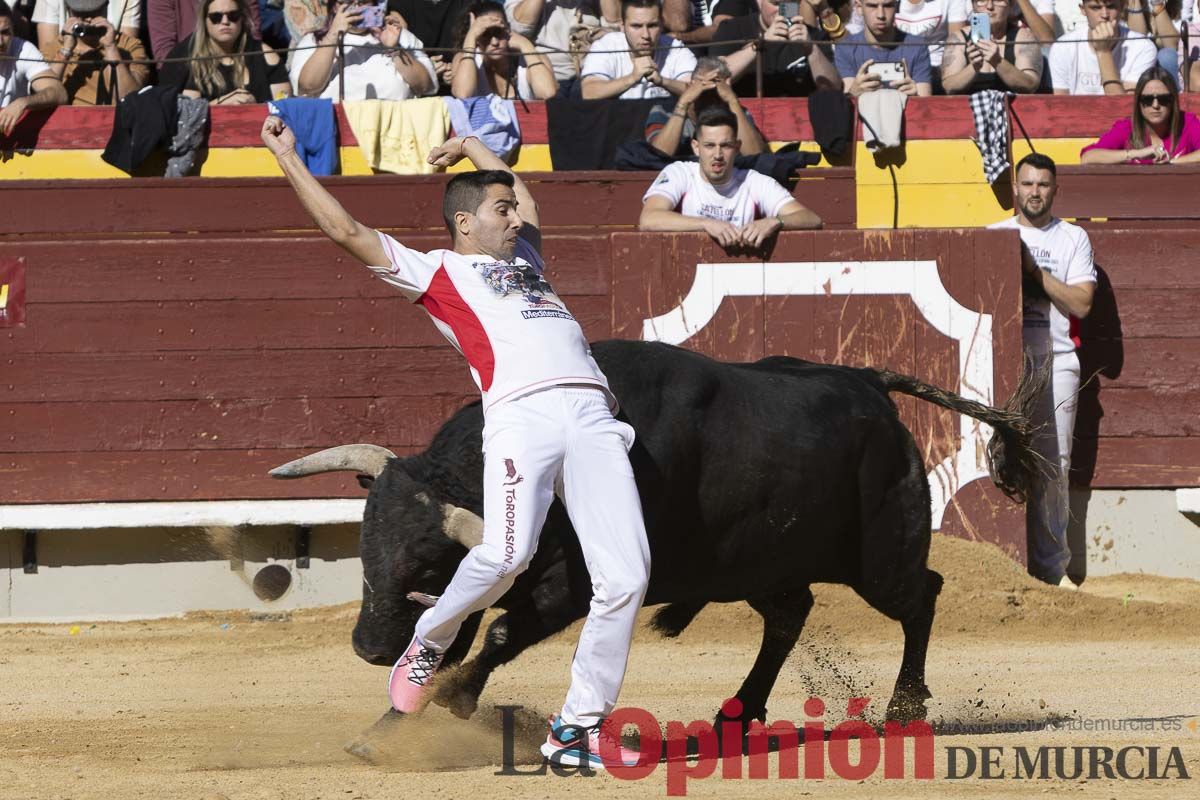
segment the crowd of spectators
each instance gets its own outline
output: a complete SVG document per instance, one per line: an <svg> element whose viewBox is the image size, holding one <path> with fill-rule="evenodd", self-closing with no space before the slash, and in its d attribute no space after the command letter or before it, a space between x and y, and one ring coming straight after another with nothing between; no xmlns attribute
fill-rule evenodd
<svg viewBox="0 0 1200 800"><path fill-rule="evenodd" d="M523 100L563 97L640 99L680 97L688 88L699 57L719 57L736 96L801 97L820 89L841 89L854 97L886 86L911 95L971 93L985 89L1066 94L1127 94L1157 64L1180 88L1200 79L1200 0L633 0L379 0L199 0L0 0L6 61L0 62L0 98L5 106L22 97L34 107L63 99L47 79L58 78L71 105L112 104L148 83L165 83L218 104L260 102L290 95L347 99L400 99L440 94L463 98L489 94Z"/></svg>

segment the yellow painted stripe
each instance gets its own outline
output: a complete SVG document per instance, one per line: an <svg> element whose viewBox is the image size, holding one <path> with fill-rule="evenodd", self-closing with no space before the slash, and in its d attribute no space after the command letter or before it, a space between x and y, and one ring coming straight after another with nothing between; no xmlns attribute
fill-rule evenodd
<svg viewBox="0 0 1200 800"><path fill-rule="evenodd" d="M858 228L891 228L894 218L898 227L976 227L999 221L1011 215L1006 188L992 189L983 176L981 157L973 141L956 139L908 141L901 155L893 156L890 171L886 159L878 160L862 143L857 144L856 169ZM1061 164L1079 164L1079 149L1094 140L1088 139L1034 140L1035 147ZM1014 163L1029 152L1028 145L1022 139L1013 146Z"/></svg>

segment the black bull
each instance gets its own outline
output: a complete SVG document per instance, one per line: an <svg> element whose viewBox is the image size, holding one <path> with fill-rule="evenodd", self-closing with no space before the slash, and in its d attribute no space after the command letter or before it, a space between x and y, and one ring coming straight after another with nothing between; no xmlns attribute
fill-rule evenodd
<svg viewBox="0 0 1200 800"><path fill-rule="evenodd" d="M889 719L925 718L925 656L942 577L926 566L931 534L930 496L923 460L887 392L906 393L985 421L996 429L989 450L994 482L1018 500L1036 476L1024 404L1029 393L1024 383L1006 410L992 408L889 371L816 364L781 356L750 363L722 363L670 345L607 340L592 349L638 438L630 455L640 492L653 561L646 605L670 604L656 613L654 626L668 636L678 635L708 602L745 601L764 618L763 639L754 665L738 691L745 721L765 718L767 698L813 607L812 582L847 584L875 609L902 624L905 640L902 664L887 711ZM380 448L353 445L316 454L272 471L281 478L339 469L355 470L369 490L361 535L365 595L352 639L356 653L373 664L391 665L407 646L422 606L406 597L410 592L441 593L479 530L482 500L481 407L474 402L445 422L425 453L398 459ZM531 564L497 605L506 611L491 624L479 654L440 680L433 699L463 718L471 715L491 671L587 614L591 590L576 536L560 503L554 503ZM482 611L468 620L446 658L446 665L462 662L478 630Z"/></svg>

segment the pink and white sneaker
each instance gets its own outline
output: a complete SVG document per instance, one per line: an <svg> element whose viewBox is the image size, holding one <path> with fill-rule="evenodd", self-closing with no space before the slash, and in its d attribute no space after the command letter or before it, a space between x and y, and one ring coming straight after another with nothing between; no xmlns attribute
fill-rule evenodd
<svg viewBox="0 0 1200 800"><path fill-rule="evenodd" d="M542 754L554 765L577 767L585 767L596 770L605 770L611 766L636 766L641 756L639 752L621 746L619 739L615 741L603 729L602 722L585 729L565 724L557 715L550 720L550 732L545 743L540 748ZM587 734L586 741L582 735L585 730Z"/></svg>
<svg viewBox="0 0 1200 800"><path fill-rule="evenodd" d="M430 683L443 658L442 654L425 646L415 635L405 653L396 663L392 669L389 679L389 693L392 705L398 711L404 713L413 713L421 710L424 706L423 698Z"/></svg>

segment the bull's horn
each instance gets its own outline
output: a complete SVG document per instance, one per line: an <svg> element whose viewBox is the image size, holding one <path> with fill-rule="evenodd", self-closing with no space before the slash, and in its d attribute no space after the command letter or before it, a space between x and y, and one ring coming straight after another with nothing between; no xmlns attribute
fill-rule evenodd
<svg viewBox="0 0 1200 800"><path fill-rule="evenodd" d="M449 538L461 544L469 550L482 542L483 536L483 520L477 515L466 509L449 504L443 504L444 522L443 530Z"/></svg>
<svg viewBox="0 0 1200 800"><path fill-rule="evenodd" d="M270 470L269 476L279 479L293 479L333 471L353 471L357 473L377 477L381 473L389 459L393 459L397 456L386 448L369 444L351 444L331 448L299 458Z"/></svg>

